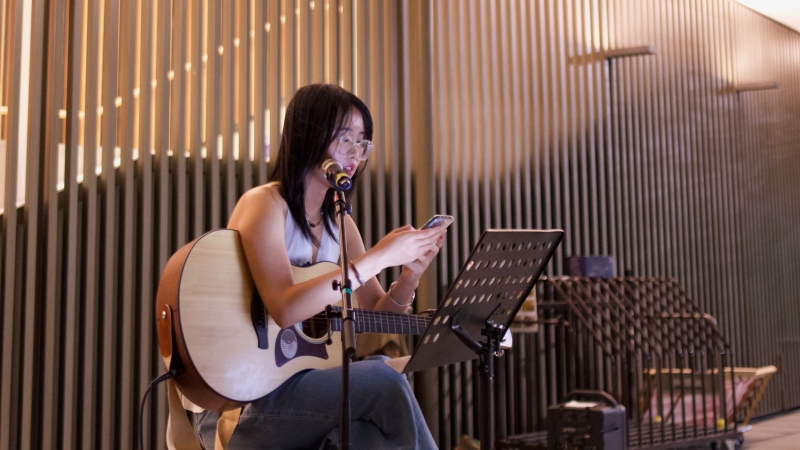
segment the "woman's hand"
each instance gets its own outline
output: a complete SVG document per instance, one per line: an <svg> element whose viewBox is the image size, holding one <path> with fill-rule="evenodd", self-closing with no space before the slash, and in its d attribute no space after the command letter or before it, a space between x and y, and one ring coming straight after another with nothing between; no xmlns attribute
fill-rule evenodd
<svg viewBox="0 0 800 450"><path fill-rule="evenodd" d="M443 242L445 231L444 227L436 227L425 230L417 230L408 225L392 231L377 243L365 256L378 258L380 269L397 266L406 266L415 273L421 274L437 254Z"/></svg>
<svg viewBox="0 0 800 450"><path fill-rule="evenodd" d="M403 265L402 273L402 277L407 279L410 282L416 286L419 280L429 265L438 254L444 242L446 230L439 235L435 249L427 251L423 256L407 264ZM436 227L439 228L446 228L444 227Z"/></svg>

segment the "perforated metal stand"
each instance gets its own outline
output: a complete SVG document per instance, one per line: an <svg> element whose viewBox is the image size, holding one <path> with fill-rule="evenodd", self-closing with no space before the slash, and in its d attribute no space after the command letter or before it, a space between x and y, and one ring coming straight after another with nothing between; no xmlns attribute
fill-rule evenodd
<svg viewBox="0 0 800 450"><path fill-rule="evenodd" d="M481 403L480 437L483 449L494 448L493 407L493 356L499 349L500 340L549 261L563 236L563 230L487 230L481 237L439 306L415 350L404 371L408 373L419 370L481 358ZM481 343L473 337L484 336Z"/></svg>

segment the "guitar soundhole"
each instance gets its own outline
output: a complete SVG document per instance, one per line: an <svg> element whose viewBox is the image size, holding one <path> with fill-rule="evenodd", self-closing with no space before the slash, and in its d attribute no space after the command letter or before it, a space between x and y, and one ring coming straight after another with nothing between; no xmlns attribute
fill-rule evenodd
<svg viewBox="0 0 800 450"><path fill-rule="evenodd" d="M327 338L328 332L328 324L324 314L320 314L313 317L302 322L301 326L303 334L309 338L314 340L319 339Z"/></svg>

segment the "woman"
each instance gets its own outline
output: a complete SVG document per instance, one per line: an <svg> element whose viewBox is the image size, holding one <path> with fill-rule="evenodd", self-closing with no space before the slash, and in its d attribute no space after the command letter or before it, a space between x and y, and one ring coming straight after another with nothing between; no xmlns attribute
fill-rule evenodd
<svg viewBox="0 0 800 450"><path fill-rule="evenodd" d="M243 195L233 211L227 228L238 230L251 273L267 309L279 326L288 327L313 316L341 299L341 294L331 288L332 282L341 278L340 269L301 283L294 283L291 266L302 266L322 261L337 262L340 256L332 190L320 166L330 157L339 161L349 175L355 178L359 165L367 159L372 149L372 120L366 105L353 94L333 85L312 85L299 89L287 108L282 138L275 168L268 184L254 188ZM337 442L341 396L341 368L300 372L270 394L245 406L228 448L317 448L328 442ZM393 230L367 252L355 222L348 215L345 219L350 278L361 308L405 313L409 311L421 275L438 252L444 240L444 228L416 230L409 226ZM350 367L351 444L354 449L381 448L414 449L436 448L406 378L379 360L353 362ZM205 448L213 448L217 413L206 412L199 415L196 422ZM375 277L382 269L402 265L400 279L385 293Z"/></svg>

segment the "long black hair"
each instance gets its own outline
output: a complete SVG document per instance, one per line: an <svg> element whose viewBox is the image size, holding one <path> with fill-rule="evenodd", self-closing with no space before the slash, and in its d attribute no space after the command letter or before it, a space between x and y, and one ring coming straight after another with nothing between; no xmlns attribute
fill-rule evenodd
<svg viewBox="0 0 800 450"><path fill-rule="evenodd" d="M305 178L308 173L315 170L321 170L321 165L329 156L327 151L332 142L339 137L339 132L349 120L353 107L359 111L363 120L366 139L372 139L373 127L372 117L366 105L355 95L338 86L329 84L314 84L299 88L287 107L281 141L274 168L268 180L280 182L280 193L286 201L293 219L304 235L316 245L320 244L312 234L305 214ZM335 211L333 199L336 190L330 188L326 194L321 210L325 228L329 235L337 240L331 224L335 221ZM359 174L358 171L353 178L354 185Z"/></svg>

